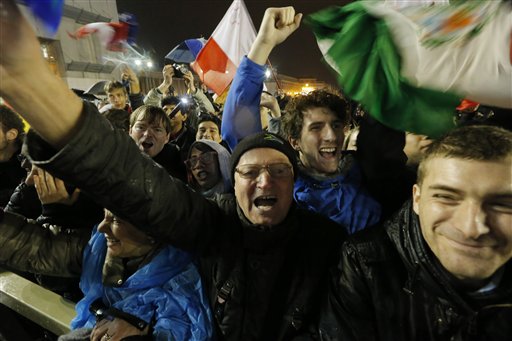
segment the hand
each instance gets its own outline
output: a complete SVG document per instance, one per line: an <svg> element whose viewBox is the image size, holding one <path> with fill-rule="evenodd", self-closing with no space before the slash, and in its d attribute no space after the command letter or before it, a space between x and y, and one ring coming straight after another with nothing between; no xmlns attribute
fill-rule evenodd
<svg viewBox="0 0 512 341"><path fill-rule="evenodd" d="M268 57L273 48L285 40L300 26L300 22L302 17L301 13L296 14L294 8L290 6L289 7L277 8L268 8L265 12L262 22L255 41L252 46L247 58L261 65L265 64Z"/></svg>
<svg viewBox="0 0 512 341"><path fill-rule="evenodd" d="M129 81L130 85L130 93L132 94L136 94L140 93L140 85L138 77L134 71L127 65L123 65L122 70L122 79L125 80L125 79Z"/></svg>
<svg viewBox="0 0 512 341"><path fill-rule="evenodd" d="M3 53L0 53L0 95L6 97L11 102L10 95L19 96L20 92L16 93L18 87L18 83L24 79L29 78L33 79L36 74L39 79L41 72L48 71L41 56L40 45L32 29L22 16L17 6L13 0L0 0L0 49Z"/></svg>
<svg viewBox="0 0 512 341"><path fill-rule="evenodd" d="M100 320L93 329L91 333L90 341L95 341L117 341L121 340L126 337L130 336L141 335L148 335L149 325L142 331L125 321L119 318L115 318L111 321L107 319Z"/></svg>
<svg viewBox="0 0 512 341"><path fill-rule="evenodd" d="M23 116L36 131L55 147L59 148L66 144L76 133L83 105L82 101L69 88L63 80L53 74L41 54L40 45L32 28L21 14L14 0L0 0L0 95L11 104L13 108Z"/></svg>
<svg viewBox="0 0 512 341"><path fill-rule="evenodd" d="M34 183L35 187L39 198L42 204L50 204L57 203L66 205L70 206L76 202L79 196L80 191L77 187L70 196L67 190L63 181L59 179L52 176L52 175L40 168L38 168L37 175L33 175Z"/></svg>
<svg viewBox="0 0 512 341"><path fill-rule="evenodd" d="M276 118L281 116L281 112L277 99L273 96L265 92L263 92L261 96L260 105L261 106L266 108L269 109L272 117Z"/></svg>
<svg viewBox="0 0 512 341"><path fill-rule="evenodd" d="M163 81L158 87L159 91L163 94L165 95L168 91L169 87L172 85L174 73L174 67L171 65L165 65L162 71L163 77Z"/></svg>
<svg viewBox="0 0 512 341"><path fill-rule="evenodd" d="M191 71L189 71L184 74L183 78L188 89L190 94L194 94L196 92L196 88L194 82L195 80L193 75Z"/></svg>

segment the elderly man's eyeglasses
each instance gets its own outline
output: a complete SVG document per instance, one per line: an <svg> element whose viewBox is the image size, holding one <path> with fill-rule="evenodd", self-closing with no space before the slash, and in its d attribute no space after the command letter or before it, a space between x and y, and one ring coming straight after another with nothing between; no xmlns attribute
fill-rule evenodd
<svg viewBox="0 0 512 341"><path fill-rule="evenodd" d="M273 163L275 164L262 165L250 164L242 165L238 166L235 170L242 178L246 179L253 180L257 179L263 170L267 170L270 176L274 178L284 178L289 177L292 173L292 165L285 163Z"/></svg>
<svg viewBox="0 0 512 341"><path fill-rule="evenodd" d="M198 162L200 162L203 164L211 164L215 159L217 155L217 152L213 151L209 152L205 152L197 156L192 157L184 161L187 168L191 169L197 166Z"/></svg>

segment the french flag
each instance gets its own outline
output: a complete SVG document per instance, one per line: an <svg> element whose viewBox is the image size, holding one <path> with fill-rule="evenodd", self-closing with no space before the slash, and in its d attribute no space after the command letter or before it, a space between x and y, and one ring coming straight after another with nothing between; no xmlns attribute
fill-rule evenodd
<svg viewBox="0 0 512 341"><path fill-rule="evenodd" d="M230 84L234 77L238 66L244 55L248 53L253 42L256 36L256 31L250 16L243 0L234 0L221 21L205 45L199 53L196 59L191 65L202 81L207 86L220 96Z"/></svg>

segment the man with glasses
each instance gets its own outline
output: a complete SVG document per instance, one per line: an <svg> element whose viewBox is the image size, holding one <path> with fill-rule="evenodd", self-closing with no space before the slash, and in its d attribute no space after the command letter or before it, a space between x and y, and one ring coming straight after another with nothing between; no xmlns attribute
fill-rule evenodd
<svg viewBox="0 0 512 341"><path fill-rule="evenodd" d="M30 135L27 140L29 154L33 163L47 169L91 194L102 205L159 241L166 242L196 255L205 290L214 313L214 319L219 340L290 340L315 334L315 328L310 328L319 314L319 304L326 288L328 268L336 263L336 255L344 238L343 230L326 218L294 206L292 197L294 178L297 172L295 152L288 142L271 133L261 133L245 138L233 152L231 167L235 196L208 200L168 174L146 157L121 133L113 132L109 124L99 116L94 106L81 101L56 77L50 72L40 54L38 41L13 1L2 2L6 16L0 16L0 22L6 30L0 30L0 46L3 52L0 59L1 80L0 95L4 96L23 112L27 120L45 140ZM272 27L276 34L293 31L298 27L301 17L292 7L267 9L261 26ZM40 80L39 86L49 90L30 92L39 105L36 109L19 95L19 87L30 89L35 74ZM8 75L17 74L15 83Z"/></svg>
<svg viewBox="0 0 512 341"><path fill-rule="evenodd" d="M232 188L230 176L230 154L223 146L216 142L209 140L200 140L193 143L190 149L188 158L185 162L187 169L187 178L190 186L208 198L213 198L215 195L232 192Z"/></svg>

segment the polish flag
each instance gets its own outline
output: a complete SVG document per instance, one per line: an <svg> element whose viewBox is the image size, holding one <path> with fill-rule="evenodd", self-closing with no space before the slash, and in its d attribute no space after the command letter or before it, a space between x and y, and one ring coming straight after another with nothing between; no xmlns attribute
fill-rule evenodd
<svg viewBox="0 0 512 341"><path fill-rule="evenodd" d="M249 52L250 48L256 37L256 31L250 16L243 0L234 0L221 21L205 45L199 53L196 59L191 65L202 81L205 84L218 95L222 94L231 82L235 75L237 68L243 57Z"/></svg>

